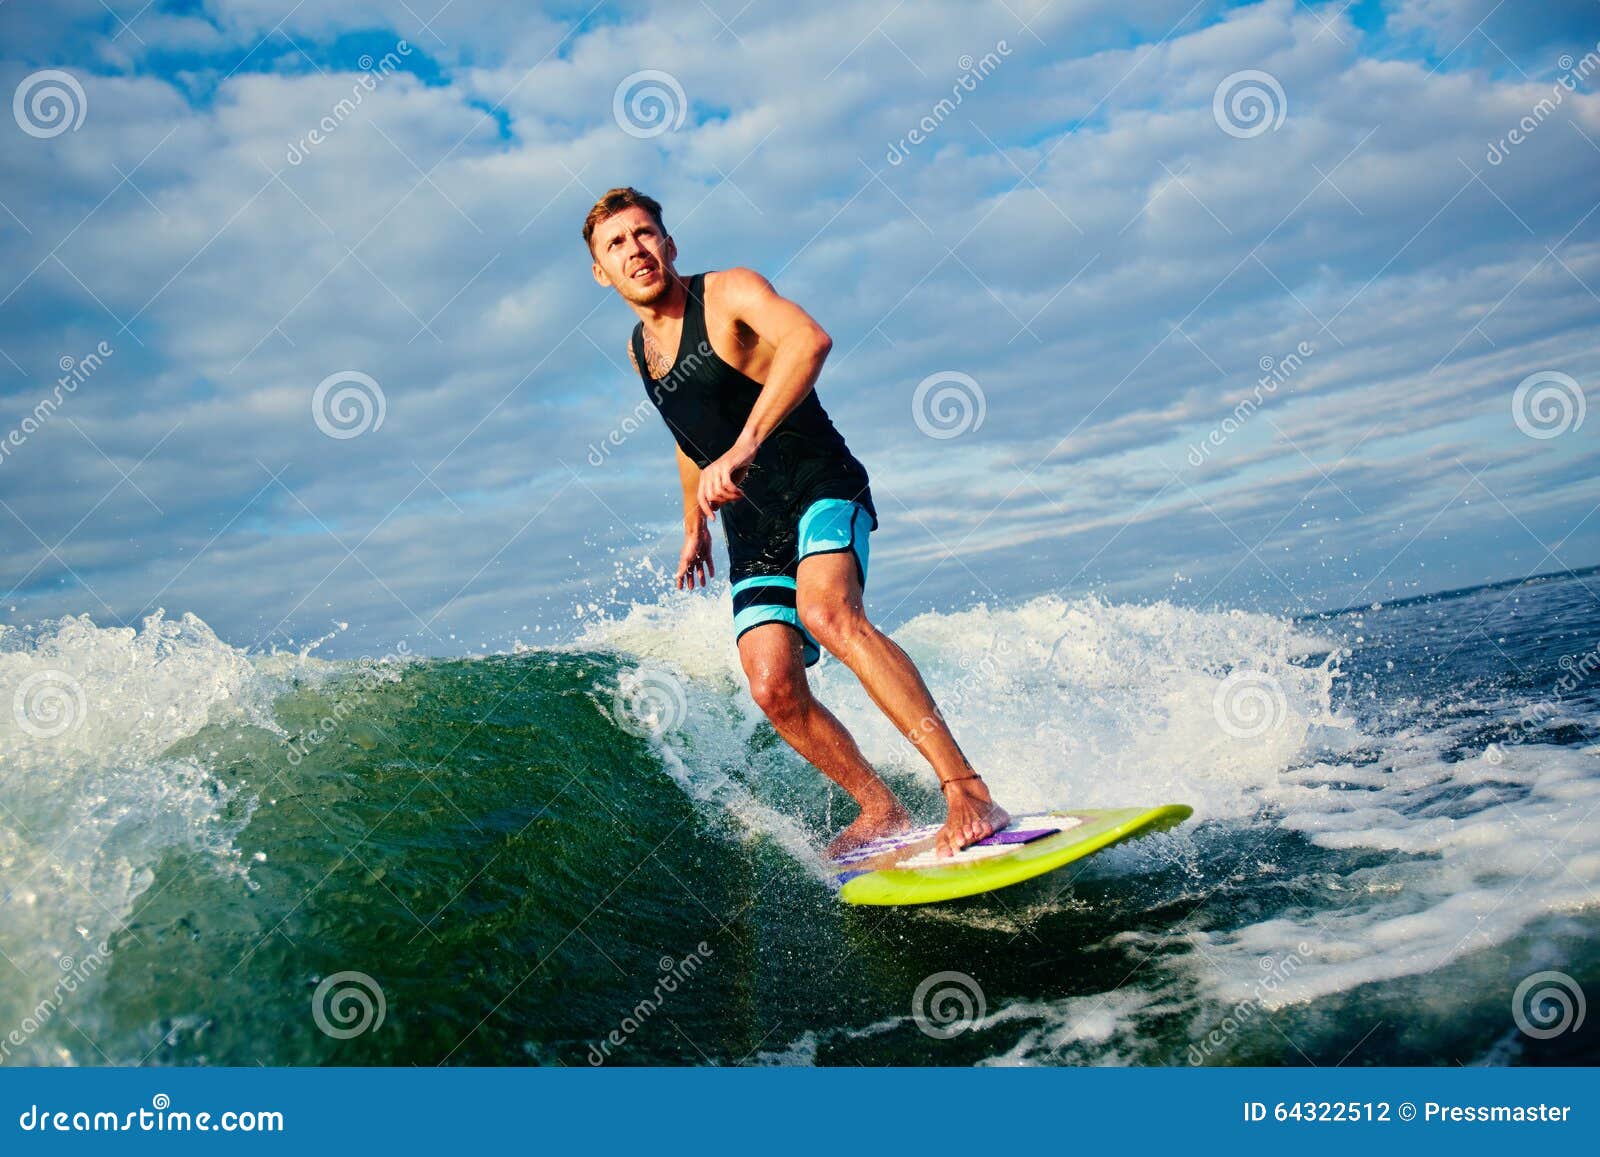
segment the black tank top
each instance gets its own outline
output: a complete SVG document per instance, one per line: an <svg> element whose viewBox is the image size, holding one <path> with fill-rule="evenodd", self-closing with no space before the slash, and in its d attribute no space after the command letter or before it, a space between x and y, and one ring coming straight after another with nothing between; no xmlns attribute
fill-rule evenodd
<svg viewBox="0 0 1600 1157"><path fill-rule="evenodd" d="M652 378L645 355L643 323L637 323L632 335L632 349L645 390L684 453L702 469L729 450L742 431L763 386L721 359L711 346L705 325L703 292L705 273L689 277L680 343L672 369L661 379ZM742 487L753 500L759 495L809 500L819 497L856 498L871 512L876 526L865 467L853 456L812 389L774 429L760 448Z"/></svg>

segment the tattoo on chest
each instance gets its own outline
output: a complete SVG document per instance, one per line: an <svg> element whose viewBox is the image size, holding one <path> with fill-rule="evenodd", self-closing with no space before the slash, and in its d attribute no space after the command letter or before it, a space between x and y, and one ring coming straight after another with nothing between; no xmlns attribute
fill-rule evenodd
<svg viewBox="0 0 1600 1157"><path fill-rule="evenodd" d="M648 371L653 378L663 378L673 369L673 358L655 343L646 330L643 340L645 356Z"/></svg>

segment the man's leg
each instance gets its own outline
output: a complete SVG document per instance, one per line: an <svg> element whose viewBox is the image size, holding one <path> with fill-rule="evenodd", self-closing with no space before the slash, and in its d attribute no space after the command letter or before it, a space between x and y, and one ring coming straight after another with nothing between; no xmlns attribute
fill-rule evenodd
<svg viewBox="0 0 1600 1157"><path fill-rule="evenodd" d="M800 560L797 577L797 611L807 631L856 675L871 698L931 764L942 783L948 809L947 822L939 834L939 853L947 855L1004 827L1011 819L992 799L981 780L961 752L916 667L905 651L866 618L855 556L846 550L812 555Z"/></svg>
<svg viewBox="0 0 1600 1157"><path fill-rule="evenodd" d="M748 629L738 639L738 647L753 699L785 740L801 755L849 793L861 807L861 815L832 842L827 851L830 857L841 855L869 840L909 828L909 815L862 754L856 742L836 717L811 694L803 663L800 634L786 623L770 622Z"/></svg>

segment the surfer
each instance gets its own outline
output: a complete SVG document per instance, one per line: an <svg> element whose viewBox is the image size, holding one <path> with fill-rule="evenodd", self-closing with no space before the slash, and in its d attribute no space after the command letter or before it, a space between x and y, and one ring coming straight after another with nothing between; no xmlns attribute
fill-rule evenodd
<svg viewBox="0 0 1600 1157"><path fill-rule="evenodd" d="M865 471L823 409L813 388L832 342L803 308L779 295L762 275L743 267L682 277L674 268L678 250L663 225L661 204L633 188L612 188L590 209L582 229L597 283L614 288L640 319L630 338L629 356L676 442L686 535L675 580L679 589L705 586L714 572L709 524L720 509L729 553L736 643L753 698L786 742L856 799L862 813L828 845L832 858L910 826L910 816L834 714L811 694L805 671L826 649L854 673L878 707L928 760L940 780L948 814L935 845L946 856L1004 827L1010 820L962 753L908 654L867 619L862 600L869 559L869 534L879 526Z"/></svg>

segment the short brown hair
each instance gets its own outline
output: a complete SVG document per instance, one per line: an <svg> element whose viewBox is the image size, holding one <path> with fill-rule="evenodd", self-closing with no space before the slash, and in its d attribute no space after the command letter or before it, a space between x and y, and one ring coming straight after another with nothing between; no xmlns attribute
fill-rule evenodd
<svg viewBox="0 0 1600 1157"><path fill-rule="evenodd" d="M592 236L596 228L606 219L630 207L640 207L649 213L662 233L666 233L662 217L662 206L655 199L631 187L615 187L603 194L590 210L585 218L582 233L585 244L592 249Z"/></svg>

